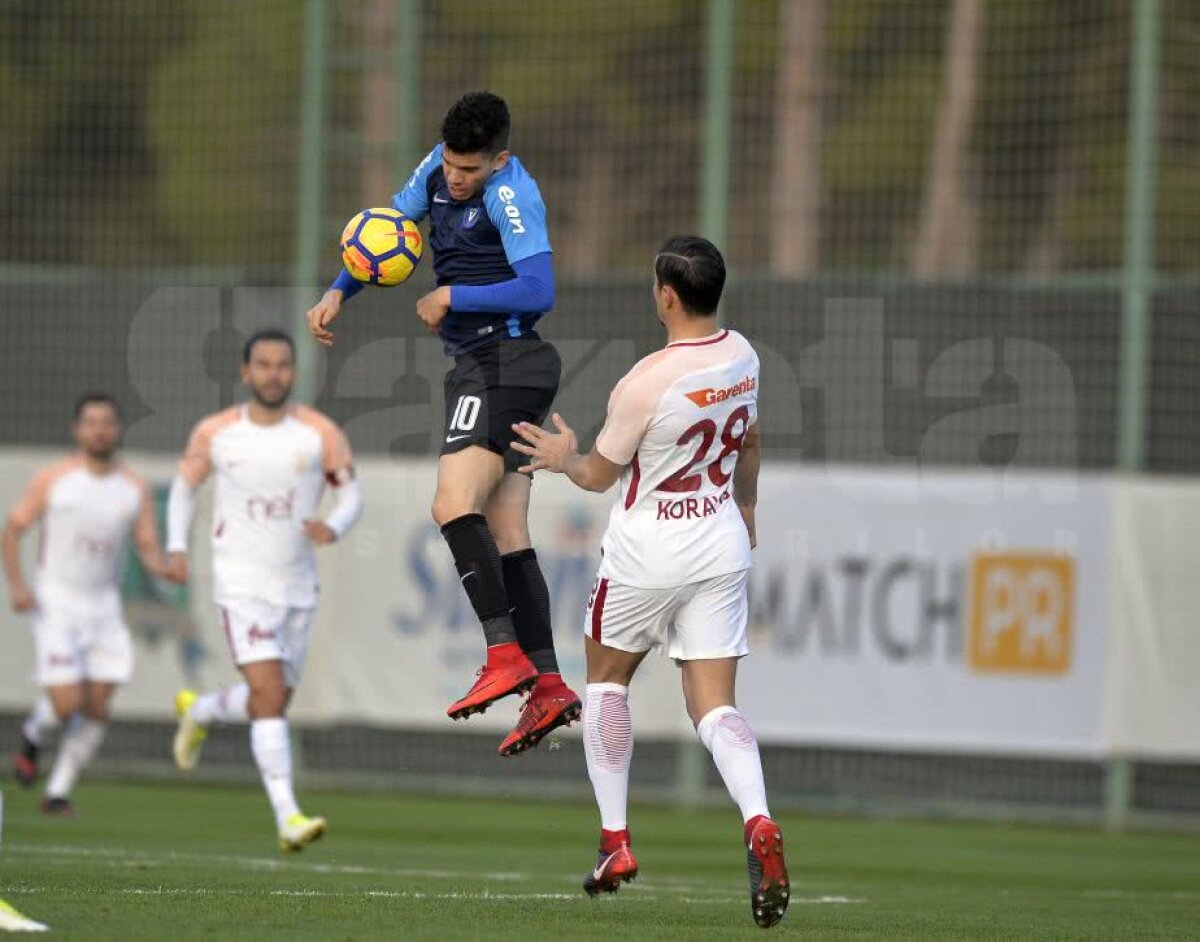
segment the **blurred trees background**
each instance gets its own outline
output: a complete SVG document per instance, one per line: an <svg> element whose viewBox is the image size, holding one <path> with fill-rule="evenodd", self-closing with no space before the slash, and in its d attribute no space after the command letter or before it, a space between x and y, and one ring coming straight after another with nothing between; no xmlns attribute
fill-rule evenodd
<svg viewBox="0 0 1200 942"><path fill-rule="evenodd" d="M1125 187L1131 17L1129 0L741 0L736 29L729 251L739 270L797 278L832 272L876 272L938 278L1109 270L1120 265ZM294 240L303 19L300 0L57 0L0 1L0 264L119 266L227 265L272 270L288 265ZM339 224L389 180L373 202L383 203L408 173L388 150L387 136L397 134L396 83L417 81L415 136L423 149L434 144L441 112L461 91L484 86L507 96L514 111L514 149L538 178L548 204L561 273L584 278L644 269L648 252L670 232L697 227L704 108L706 4L684 0L615 0L593 3L523 0L499 6L460 0L422 4L416 19L390 0L329 5L325 208L332 250ZM1200 244L1200 4L1163 0L1157 263L1161 271L1196 271ZM419 62L397 61L390 38L404 29L420 29Z"/></svg>

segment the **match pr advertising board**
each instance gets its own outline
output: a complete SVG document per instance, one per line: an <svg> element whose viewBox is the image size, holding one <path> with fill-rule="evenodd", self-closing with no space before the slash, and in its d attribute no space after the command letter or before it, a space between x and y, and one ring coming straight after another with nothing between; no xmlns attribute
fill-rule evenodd
<svg viewBox="0 0 1200 942"><path fill-rule="evenodd" d="M752 657L745 662L739 681L739 699L764 740L894 749L1092 756L1105 749L1104 707L1108 618L1108 505L1103 485L1097 480L791 467L765 470L760 488L758 547L751 582Z"/></svg>

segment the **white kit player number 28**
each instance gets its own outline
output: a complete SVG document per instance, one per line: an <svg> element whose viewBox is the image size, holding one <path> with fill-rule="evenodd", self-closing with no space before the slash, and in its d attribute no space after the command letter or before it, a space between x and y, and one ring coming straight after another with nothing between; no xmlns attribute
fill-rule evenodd
<svg viewBox="0 0 1200 942"><path fill-rule="evenodd" d="M677 445L684 446L699 436L700 444L692 458L678 471L662 482L656 490L675 493L688 493L698 491L702 485L701 473L692 473L693 468L703 462L718 436L716 423L711 419L705 418L688 428L677 441ZM707 474L713 485L719 487L724 486L733 474L724 470L723 464L725 459L740 452L749 427L749 408L743 404L730 413L720 434L722 450L707 467Z"/></svg>

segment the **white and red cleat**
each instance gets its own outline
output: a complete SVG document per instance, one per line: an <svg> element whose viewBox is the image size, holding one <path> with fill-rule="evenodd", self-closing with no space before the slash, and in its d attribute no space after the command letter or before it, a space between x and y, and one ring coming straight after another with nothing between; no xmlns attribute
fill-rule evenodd
<svg viewBox="0 0 1200 942"><path fill-rule="evenodd" d="M784 856L781 831L778 825L768 817L759 815L746 822L744 830L744 840L747 847L751 913L756 924L762 928L771 928L782 919L789 903L790 887Z"/></svg>
<svg viewBox="0 0 1200 942"><path fill-rule="evenodd" d="M601 893L615 893L621 884L635 879L638 872L638 865L630 847L630 832L626 829L618 831L602 830L598 861L593 870L583 881L583 887L589 896L595 897Z"/></svg>

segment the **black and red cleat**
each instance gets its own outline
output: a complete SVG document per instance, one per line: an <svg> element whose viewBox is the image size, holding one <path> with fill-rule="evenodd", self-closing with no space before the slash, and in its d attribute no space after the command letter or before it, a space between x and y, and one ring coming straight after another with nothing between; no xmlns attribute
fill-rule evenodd
<svg viewBox="0 0 1200 942"><path fill-rule="evenodd" d="M455 720L482 713L496 701L509 695L523 693L532 689L539 673L515 641L488 647L487 662L477 673L477 680L465 696L451 705L447 710L447 715Z"/></svg>
<svg viewBox="0 0 1200 942"><path fill-rule="evenodd" d="M49 816L64 817L69 818L75 816L75 810L69 799L64 797L43 797L41 804L41 809L42 813Z"/></svg>
<svg viewBox="0 0 1200 942"><path fill-rule="evenodd" d="M583 880L583 888L588 895L594 897L602 893L615 893L619 888L620 884L632 881L638 875L638 865L630 847L630 835L628 829L617 831L602 830L598 861L592 872Z"/></svg>
<svg viewBox="0 0 1200 942"><path fill-rule="evenodd" d="M18 783L25 788L31 787L37 779L38 773L37 754L39 749L22 735L20 749L12 756L13 773Z"/></svg>
<svg viewBox="0 0 1200 942"><path fill-rule="evenodd" d="M540 675L524 707L517 725L500 744L499 753L503 756L509 757L537 747L545 736L557 728L568 726L580 719L582 706L580 697L564 683L559 673L546 673Z"/></svg>
<svg viewBox="0 0 1200 942"><path fill-rule="evenodd" d="M784 856L781 831L778 825L768 817L760 815L745 823L744 840L748 850L748 862L751 914L756 924L761 928L770 928L779 923L788 907L790 888Z"/></svg>

